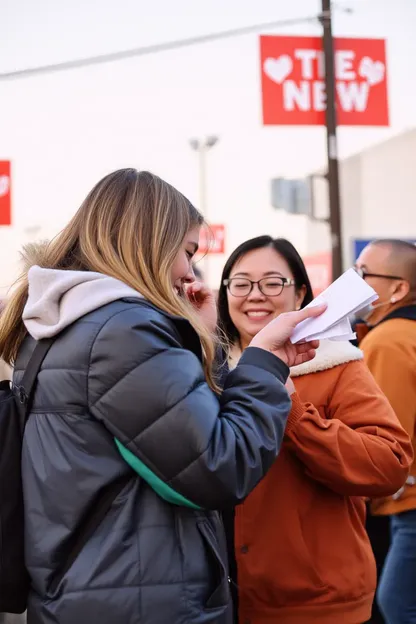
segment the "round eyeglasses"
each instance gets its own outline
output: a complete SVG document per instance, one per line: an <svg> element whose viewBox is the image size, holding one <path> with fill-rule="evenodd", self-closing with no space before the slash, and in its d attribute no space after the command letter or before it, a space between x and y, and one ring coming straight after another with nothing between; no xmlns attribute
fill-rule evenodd
<svg viewBox="0 0 416 624"><path fill-rule="evenodd" d="M238 278L225 279L222 284L227 287L231 295L237 297L247 297L252 291L256 283L260 291L264 295L270 297L278 296L282 293L284 288L286 287L295 285L295 280L282 277L267 277L257 281L253 281L247 278Z"/></svg>
<svg viewBox="0 0 416 624"><path fill-rule="evenodd" d="M354 267L355 272L364 280L369 277L376 278L395 280L403 280L403 278L401 277L390 275L374 273L368 272L364 269L360 267Z"/></svg>

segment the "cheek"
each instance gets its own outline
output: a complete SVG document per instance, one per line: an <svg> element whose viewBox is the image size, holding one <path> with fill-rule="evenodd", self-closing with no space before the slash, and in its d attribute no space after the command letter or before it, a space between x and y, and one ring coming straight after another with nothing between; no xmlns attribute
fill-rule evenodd
<svg viewBox="0 0 416 624"><path fill-rule="evenodd" d="M295 310L297 306L297 299L295 290L292 288L286 288L279 297L275 300L274 304L278 314L285 312L290 312Z"/></svg>
<svg viewBox="0 0 416 624"><path fill-rule="evenodd" d="M375 290L379 297L380 301L385 298L388 293L388 287L384 282L383 284L383 280L379 280L376 278L367 278L366 280L367 284ZM377 301L373 303L377 304Z"/></svg>
<svg viewBox="0 0 416 624"><path fill-rule="evenodd" d="M242 302L244 302L244 298L240 300L228 294L227 296L228 306L229 313L232 321L236 327L241 323L241 319L242 311L241 313Z"/></svg>
<svg viewBox="0 0 416 624"><path fill-rule="evenodd" d="M181 253L175 260L172 265L171 274L172 282L175 283L179 279L183 278L187 273L189 269L189 264L186 258Z"/></svg>
<svg viewBox="0 0 416 624"><path fill-rule="evenodd" d="M285 312L290 312L296 310L296 296L293 290L285 289L278 297L268 298L267 303L270 308L273 308L273 317L276 317Z"/></svg>

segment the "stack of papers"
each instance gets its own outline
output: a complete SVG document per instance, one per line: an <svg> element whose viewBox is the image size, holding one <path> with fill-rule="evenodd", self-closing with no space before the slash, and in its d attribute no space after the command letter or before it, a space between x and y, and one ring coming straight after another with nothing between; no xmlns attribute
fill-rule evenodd
<svg viewBox="0 0 416 624"><path fill-rule="evenodd" d="M305 341L326 339L335 340L353 340L356 336L352 329L349 319L352 315L378 299L378 295L353 269L349 269L308 305L310 307L323 303L327 303L327 309L321 316L303 321L297 326L292 335L291 340L293 344Z"/></svg>

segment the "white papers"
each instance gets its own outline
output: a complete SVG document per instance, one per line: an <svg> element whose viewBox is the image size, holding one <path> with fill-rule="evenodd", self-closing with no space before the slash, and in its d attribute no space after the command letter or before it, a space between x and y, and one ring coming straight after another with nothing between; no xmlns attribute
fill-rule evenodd
<svg viewBox="0 0 416 624"><path fill-rule="evenodd" d="M327 303L327 310L319 317L306 320L299 324L292 334L291 341L294 344L305 341L326 339L335 340L351 340L355 337L350 324L349 317L377 299L378 295L353 269L349 269L323 292L310 303L307 307L315 306L321 303Z"/></svg>

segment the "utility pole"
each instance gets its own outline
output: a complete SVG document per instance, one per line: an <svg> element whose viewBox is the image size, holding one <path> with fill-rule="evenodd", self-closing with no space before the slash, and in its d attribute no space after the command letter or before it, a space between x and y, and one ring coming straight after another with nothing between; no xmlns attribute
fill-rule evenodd
<svg viewBox="0 0 416 624"><path fill-rule="evenodd" d="M327 102L326 107L326 126L327 138L328 172L329 203L330 211L329 221L331 236L332 258L332 280L336 279L342 274L343 268L341 217L338 157L337 140L337 123L335 89L335 75L334 48L332 31L331 0L322 0L322 13L320 19L323 29L323 43L325 63L325 82Z"/></svg>

